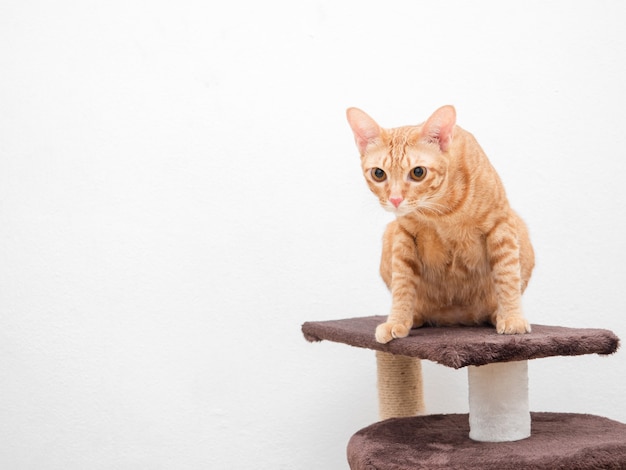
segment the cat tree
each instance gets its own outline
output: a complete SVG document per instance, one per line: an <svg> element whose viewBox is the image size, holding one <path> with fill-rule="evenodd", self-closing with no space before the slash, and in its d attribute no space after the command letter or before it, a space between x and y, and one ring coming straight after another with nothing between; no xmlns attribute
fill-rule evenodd
<svg viewBox="0 0 626 470"><path fill-rule="evenodd" d="M409 337L382 344L376 342L373 333L377 325L385 321L385 317L375 316L320 322L307 322L301 327L305 338L312 342L327 340L376 351L379 395L379 413L382 420L359 431L350 439L347 450L350 469L355 470L464 468L499 469L548 469L565 468L588 469L626 469L626 425L599 416L567 413L530 413L528 402L528 360L553 356L570 356L588 354L612 355L619 347L619 339L609 330L532 325L532 333L524 335L498 335L492 327L467 327L421 328L412 330ZM425 415L421 379L421 359L427 359L455 369L468 367L469 414Z"/></svg>

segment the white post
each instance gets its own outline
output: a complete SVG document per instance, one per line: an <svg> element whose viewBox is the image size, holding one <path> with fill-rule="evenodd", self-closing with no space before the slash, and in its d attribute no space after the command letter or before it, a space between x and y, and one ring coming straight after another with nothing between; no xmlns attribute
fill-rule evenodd
<svg viewBox="0 0 626 470"><path fill-rule="evenodd" d="M531 423L528 396L528 360L514 362L494 363L481 366L468 366L470 438L476 441L491 442L498 442L515 441L529 437L531 432Z"/></svg>

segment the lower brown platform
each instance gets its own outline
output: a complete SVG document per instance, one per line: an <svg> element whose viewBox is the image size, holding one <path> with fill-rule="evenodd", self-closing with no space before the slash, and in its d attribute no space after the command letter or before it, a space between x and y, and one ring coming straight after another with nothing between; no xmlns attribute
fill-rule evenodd
<svg viewBox="0 0 626 470"><path fill-rule="evenodd" d="M626 469L626 424L593 415L566 413L542 413L532 412L532 436L526 439L514 442L492 443L476 442L469 439L469 423L467 414L430 415L406 418L394 418L371 425L357 432L349 441L347 452L351 470L480 469L516 470L547 469Z"/></svg>

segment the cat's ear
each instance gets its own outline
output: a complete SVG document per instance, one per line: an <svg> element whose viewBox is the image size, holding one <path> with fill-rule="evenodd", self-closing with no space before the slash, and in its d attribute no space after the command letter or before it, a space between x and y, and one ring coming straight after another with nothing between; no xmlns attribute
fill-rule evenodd
<svg viewBox="0 0 626 470"><path fill-rule="evenodd" d="M429 142L437 143L439 146L442 152L446 152L448 149L452 140L454 128L456 121L456 112L454 107L450 105L446 105L435 111L422 127L423 140L424 139Z"/></svg>
<svg viewBox="0 0 626 470"><path fill-rule="evenodd" d="M348 121L353 132L357 146L361 155L363 155L368 144L378 139L381 134L381 128L371 117L361 110L355 107L347 109L346 113Z"/></svg>

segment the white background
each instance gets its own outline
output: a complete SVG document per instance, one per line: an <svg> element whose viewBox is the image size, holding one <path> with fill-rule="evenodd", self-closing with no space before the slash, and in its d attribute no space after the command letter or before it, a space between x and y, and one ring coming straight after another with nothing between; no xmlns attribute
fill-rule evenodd
<svg viewBox="0 0 626 470"><path fill-rule="evenodd" d="M345 448L350 435L377 419L374 353L331 343L307 344L299 331L302 322L388 313L389 297L377 273L381 234L389 218L366 188L344 109L360 106L386 127L421 122L443 103L456 105L459 124L476 135L503 179L511 201L530 226L538 263L524 302L531 323L611 329L625 339L626 214L626 3L618 1L294 1L55 1L4 0L0 5L0 463L2 469L346 469ZM532 410L587 412L626 422L626 351L607 357L550 358L530 362L531 406ZM426 399L429 412L467 412L466 373L425 362Z"/></svg>

